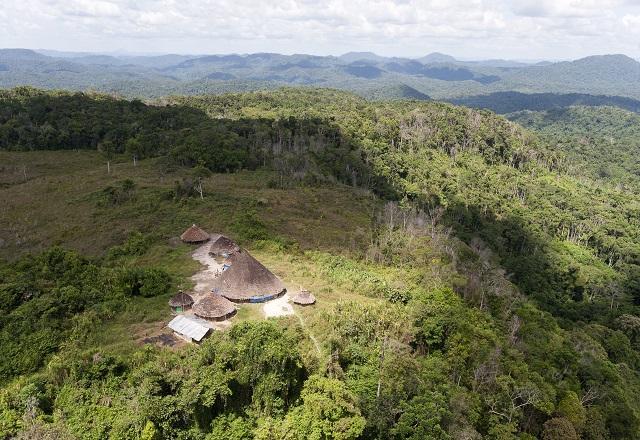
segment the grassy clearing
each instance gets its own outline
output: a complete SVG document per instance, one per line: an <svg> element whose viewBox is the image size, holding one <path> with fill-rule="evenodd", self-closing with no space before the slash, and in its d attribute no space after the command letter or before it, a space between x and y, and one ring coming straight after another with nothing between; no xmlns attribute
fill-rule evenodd
<svg viewBox="0 0 640 440"><path fill-rule="evenodd" d="M322 342L329 333L325 322L317 318L322 310L328 310L341 301L353 301L361 303L380 303L385 301L381 298L372 297L370 292L352 288L357 282L346 280L339 282L325 271L319 263L319 254L315 252L302 252L293 254L276 250L271 246L248 249L252 254L283 280L292 295L302 288L310 289L318 299L316 305L309 307L294 306L294 310L302 319L308 332ZM126 310L109 321L101 324L92 339L87 341L87 348L98 347L102 349L126 354L135 350L142 338L159 332L171 317L167 302L170 295L138 300L129 303ZM259 320L264 319L262 304L239 304L238 312L231 322L236 323L248 320ZM168 255L175 261L191 260L191 267L198 266L190 257L191 247L181 245ZM365 265L368 273L375 273L386 279L400 279L404 276L401 270L391 273L381 267ZM154 248L138 261L151 261L162 266L163 260L155 257L160 250ZM299 324L298 318L290 316L276 319L295 325ZM189 273L184 265L180 268L186 276L192 275L198 268ZM330 258L332 254L322 253L320 257ZM184 278L183 286L189 286L188 278ZM308 351L314 351L314 347L310 345ZM355 278L363 276L356 272Z"/></svg>
<svg viewBox="0 0 640 440"><path fill-rule="evenodd" d="M179 242L178 236L190 223L197 223L207 230L226 233L237 239L236 230L247 212L252 212L265 229L264 234L276 240L295 244L289 253L276 244L266 245L239 240L261 261L282 279L293 294L303 287L312 291L318 299L316 307L294 307L312 333L323 331L312 323L312 316L340 301L377 301L347 283L339 283L321 269L319 255L361 255L371 235L371 220L378 203L370 194L339 185L282 189L269 188L268 181L274 177L270 172L244 172L212 175L204 181L205 198L174 199L174 183L188 176L186 169L166 174L157 160L139 161L135 167L132 162L117 160L111 163L111 173L107 173L106 161L97 153L65 151L38 152L0 152L0 197L4 206L0 213L0 258L11 260L25 253L37 252L52 245L60 245L94 256L103 256L110 247L122 244L135 231L149 237L150 245L142 254L118 259L118 264L161 267L172 275L176 288L190 289L193 285L189 277L201 268L191 257L192 247ZM149 299L137 298L129 302L124 310L104 323L98 324L96 330L83 344L87 348L126 353L134 351L143 337L159 333L171 316L167 303L169 295ZM115 203L105 203L105 190L119 187L126 178L135 183L131 200ZM233 321L263 319L262 305L242 305ZM297 317L282 318L298 326Z"/></svg>
<svg viewBox="0 0 640 440"><path fill-rule="evenodd" d="M167 241L178 236L185 227L195 222L212 231L219 231L233 235L234 223L248 211L255 211L271 234L296 241L302 248L329 250L335 252L358 251L369 237L371 215L377 203L369 194L338 185L312 188L296 187L285 190L268 188L268 182L272 176L269 172L241 172L233 174L215 174L204 181L205 199L173 199L174 183L188 176L188 170L179 170L173 173L165 173L157 160L140 161L135 168L132 162L114 162L111 167L111 174L107 174L106 163L100 155L92 152L33 152L0 152L0 195L4 208L0 213L0 257L12 259L27 252L35 252L52 245L59 244L92 255L101 255L107 248L123 242L129 234L135 231L154 234L160 241ZM104 191L117 186L127 179L133 180L135 187L131 200L115 204L103 204ZM24 164L29 178L25 181L20 178Z"/></svg>

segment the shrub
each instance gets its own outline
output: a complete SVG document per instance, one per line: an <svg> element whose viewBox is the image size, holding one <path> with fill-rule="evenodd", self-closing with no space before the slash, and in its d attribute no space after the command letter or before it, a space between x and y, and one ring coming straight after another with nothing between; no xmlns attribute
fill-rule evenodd
<svg viewBox="0 0 640 440"><path fill-rule="evenodd" d="M553 418L545 422L542 436L542 440L579 440L579 437L572 423L566 418L559 417L557 418Z"/></svg>

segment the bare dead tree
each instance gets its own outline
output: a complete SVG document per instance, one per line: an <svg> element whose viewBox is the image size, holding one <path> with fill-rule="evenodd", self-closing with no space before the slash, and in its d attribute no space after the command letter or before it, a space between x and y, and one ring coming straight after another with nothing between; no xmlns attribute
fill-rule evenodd
<svg viewBox="0 0 640 440"><path fill-rule="evenodd" d="M195 188L198 192L200 196L201 199L203 199L203 190L202 179L200 178L199 177L197 186Z"/></svg>
<svg viewBox="0 0 640 440"><path fill-rule="evenodd" d="M509 393L509 401L506 408L498 408L498 402L493 402L490 406L490 410L489 412L505 419L507 423L511 423L519 410L535 404L539 399L540 392L537 388L531 387L517 387Z"/></svg>
<svg viewBox="0 0 640 440"><path fill-rule="evenodd" d="M385 335L381 343L381 352L379 360L379 368L378 375L379 375L377 387L376 398L380 397L382 383L383 369L384 362L385 356L385 351L388 338L388 335Z"/></svg>
<svg viewBox="0 0 640 440"><path fill-rule="evenodd" d="M596 390L592 387L590 387L582 396L580 399L582 405L586 407L586 406L590 406L591 403L597 400L600 396L597 390Z"/></svg>
<svg viewBox="0 0 640 440"><path fill-rule="evenodd" d="M473 391L476 392L488 385L495 383L497 377L500 372L500 366L499 359L502 353L501 347L496 347L491 354L488 360L475 368L473 373L474 377L472 384Z"/></svg>
<svg viewBox="0 0 640 440"><path fill-rule="evenodd" d="M430 223L431 229L431 238L435 238L436 232L436 227L439 223L443 216L445 211L444 207L440 206L434 206L427 209L428 218Z"/></svg>
<svg viewBox="0 0 640 440"><path fill-rule="evenodd" d="M518 332L522 325L522 319L518 315L514 314L511 319L509 326L509 340L512 346L517 342L518 338Z"/></svg>
<svg viewBox="0 0 640 440"><path fill-rule="evenodd" d="M622 295L622 290L620 286L616 283L611 283L608 287L608 292L610 299L610 310L613 310L614 306L614 304L617 308L616 300L620 298Z"/></svg>

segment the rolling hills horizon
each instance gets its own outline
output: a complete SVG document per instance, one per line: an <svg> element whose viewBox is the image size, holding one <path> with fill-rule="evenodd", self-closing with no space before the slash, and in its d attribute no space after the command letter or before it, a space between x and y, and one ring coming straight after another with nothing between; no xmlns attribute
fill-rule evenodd
<svg viewBox="0 0 640 440"><path fill-rule="evenodd" d="M452 100L510 92L526 94L547 93L615 96L630 99L640 99L640 63L627 55L595 55L571 61L524 62L501 59L465 61L437 52L419 58L383 57L371 52L349 52L339 56L322 56L301 54L287 55L268 53L209 55L186 55L172 54L141 56L137 55L115 55L21 49L0 49L0 87L8 88L23 85L49 89L94 90L134 98L154 98L176 94L194 95L208 93L214 94L276 88L284 86L319 87L350 91L369 99L419 99Z"/></svg>

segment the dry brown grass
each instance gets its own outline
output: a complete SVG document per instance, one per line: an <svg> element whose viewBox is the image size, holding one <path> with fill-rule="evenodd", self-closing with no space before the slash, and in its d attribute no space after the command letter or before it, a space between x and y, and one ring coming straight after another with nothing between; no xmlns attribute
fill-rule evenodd
<svg viewBox="0 0 640 440"><path fill-rule="evenodd" d="M232 174L216 174L204 180L205 199L172 200L171 193L175 182L186 176L189 171L183 170L170 174L163 173L156 160L139 161L135 168L132 162L112 162L111 174L107 174L106 161L95 152L38 151L34 152L0 152L0 240L0 256L9 259L56 244L64 245L90 255L100 255L109 247L122 242L133 231L152 232L167 240L180 234L185 227L195 222L211 232L224 232L232 236L231 227L236 215L252 206L273 234L297 241L302 248L329 250L335 252L360 249L369 238L370 217L377 204L369 194L341 186L329 186L312 188L300 187L284 190L268 188L267 183L272 174L265 172L243 172ZM131 179L136 185L135 200L115 206L99 206L100 192L110 186L118 186L124 179ZM21 178L24 163L28 179Z"/></svg>
<svg viewBox="0 0 640 440"><path fill-rule="evenodd" d="M201 267L190 257L193 247L181 243L175 238L188 226L195 222L208 231L225 233L234 239L233 224L236 215L253 208L272 236L295 241L300 248L346 255L362 253L370 238L371 219L377 203L370 194L340 185L330 185L311 188L299 186L284 190L269 188L267 182L274 176L267 172L243 172L232 174L215 174L205 180L205 199L193 198L176 201L171 196L175 181L187 176L188 169L169 174L163 173L157 160L141 161L134 167L132 162L115 161L108 175L105 159L95 152L0 152L0 257L12 260L25 253L36 252L52 245L61 245L89 255L102 256L109 247L123 242L134 231L153 235L153 244L144 255L131 258L128 264L165 267L185 289L191 287L189 277ZM240 242L262 262L279 276L293 293L301 287L311 290L318 299L316 306L304 308L293 306L304 320L341 300L374 301L346 288L334 285L322 272L315 262L299 251L291 254ZM101 324L87 344L124 353L135 350L140 337L157 333L171 316L166 297L135 300L124 312L108 322ZM131 179L136 185L134 200L107 206L99 203L101 191L110 186L119 186L124 179ZM265 319L261 304L243 304L233 321ZM297 318L283 318L297 325Z"/></svg>

